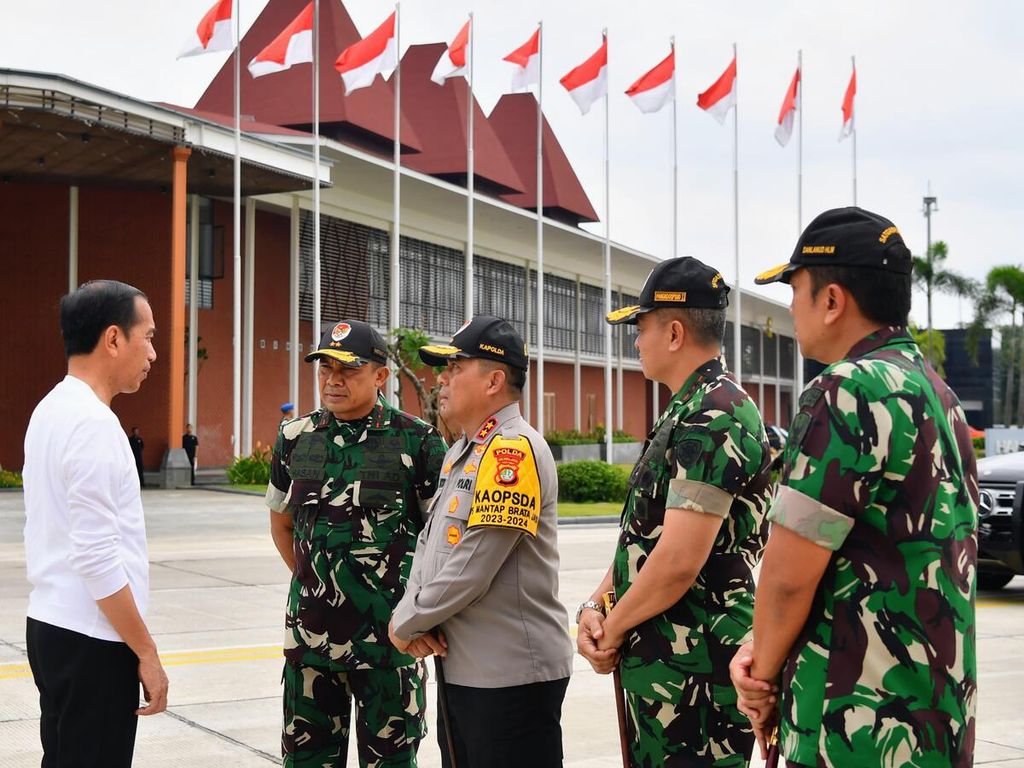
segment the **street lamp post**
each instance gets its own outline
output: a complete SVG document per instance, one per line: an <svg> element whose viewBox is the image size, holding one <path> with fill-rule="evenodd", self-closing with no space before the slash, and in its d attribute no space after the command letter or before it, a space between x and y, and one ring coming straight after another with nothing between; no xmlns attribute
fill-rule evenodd
<svg viewBox="0 0 1024 768"><path fill-rule="evenodd" d="M931 194L931 186L929 181L927 194L923 199L923 213L926 219L926 259L929 269L933 271L933 262L931 228L931 215L933 210L937 212L937 197ZM928 343L929 352L932 353L932 312L931 277L927 288L927 313Z"/></svg>

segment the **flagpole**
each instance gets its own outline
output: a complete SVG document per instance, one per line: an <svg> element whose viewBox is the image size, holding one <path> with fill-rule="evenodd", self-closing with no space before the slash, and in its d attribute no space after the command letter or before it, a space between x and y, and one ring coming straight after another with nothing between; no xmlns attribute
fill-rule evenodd
<svg viewBox="0 0 1024 768"><path fill-rule="evenodd" d="M316 349L319 343L322 323L321 272L320 174L320 145L319 40L319 14L320 0L314 0L313 37L313 117L314 167L313 204L313 230L314 234L312 270L313 274L313 310L312 349ZM315 410L321 406L318 382L314 376L313 385L313 400Z"/></svg>
<svg viewBox="0 0 1024 768"><path fill-rule="evenodd" d="M610 230L610 97L606 91L605 98L605 124L604 129L605 169L605 228L604 251L605 286L605 314L611 313L611 263ZM614 426L612 420L613 409L612 404L612 340L611 325L605 323L605 425L606 463L613 463L612 451ZM602 32L605 46L608 40L608 31L606 27ZM606 82L610 73L610 67L606 62Z"/></svg>
<svg viewBox="0 0 1024 768"><path fill-rule="evenodd" d="M467 322L472 319L474 312L474 209L475 185L474 152L474 118L473 81L475 76L474 67L474 52L475 32L472 12L469 12L469 54L467 78L468 99L467 104L467 239L464 274L464 318Z"/></svg>
<svg viewBox="0 0 1024 768"><path fill-rule="evenodd" d="M857 138L856 121L856 110L851 111L852 155L853 205L857 206L857 161L856 144ZM852 70L855 76L856 69L855 66L855 56L851 56Z"/></svg>
<svg viewBox="0 0 1024 768"><path fill-rule="evenodd" d="M672 105L672 137L673 159L673 220L672 230L673 244L672 252L674 257L678 257L678 160L677 113L675 75L675 39L674 35L670 37L670 42L673 59L673 73L672 86L673 90Z"/></svg>
<svg viewBox="0 0 1024 768"><path fill-rule="evenodd" d="M401 85L400 11L400 3L395 2L395 36L396 56L394 110L394 122L393 129L394 135L393 158L394 173L393 184L393 226L389 258L389 328L393 333L399 328L400 322L400 222L400 117ZM389 376L388 381L391 402L397 406L397 389L395 376Z"/></svg>
<svg viewBox="0 0 1024 768"><path fill-rule="evenodd" d="M737 380L742 383L742 353L741 338L742 316L741 308L742 296L740 273L739 222L738 189L738 70L737 47L735 42L733 47L736 66L736 74L733 85L735 102L733 107L734 119L733 175L734 187L734 234L735 306L733 371Z"/></svg>
<svg viewBox="0 0 1024 768"><path fill-rule="evenodd" d="M798 236L802 233L802 130L803 98L804 85L802 67L802 50L798 50L797 112L798 128L797 159L797 192Z"/></svg>
<svg viewBox="0 0 1024 768"><path fill-rule="evenodd" d="M538 23L538 66L536 175L537 173L536 210L537 215L536 230L537 264L537 316L535 321L537 330L537 368L536 387L538 404L536 424L538 432L543 436L545 432L544 383L544 287L543 226L543 115L542 107L543 85L543 21Z"/></svg>
<svg viewBox="0 0 1024 768"><path fill-rule="evenodd" d="M235 41L234 62L234 143L233 176L233 319L232 327L233 339L233 398L232 447L234 456L240 455L241 409L241 304L242 297L241 264L241 214L240 99L240 0L235 0L233 9Z"/></svg>

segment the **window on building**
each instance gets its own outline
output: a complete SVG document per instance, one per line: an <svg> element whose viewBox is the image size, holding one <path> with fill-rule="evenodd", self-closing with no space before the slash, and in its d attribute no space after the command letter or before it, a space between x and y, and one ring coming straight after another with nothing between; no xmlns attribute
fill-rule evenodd
<svg viewBox="0 0 1024 768"><path fill-rule="evenodd" d="M464 318L464 253L418 239L401 237L401 309L400 322L403 327L421 329L433 335L448 338L462 325Z"/></svg>
<svg viewBox="0 0 1024 768"><path fill-rule="evenodd" d="M223 227L213 225L213 211L212 202L209 198L199 197L199 276L197 288L198 309L212 309L214 298L214 280L224 278L224 238ZM187 237L186 242L186 261L185 302L186 308L190 306L191 289L192 237ZM186 230L191 232L192 205L186 207Z"/></svg>
<svg viewBox="0 0 1024 768"><path fill-rule="evenodd" d="M725 358L727 370L735 371L735 354L734 331L734 325L731 321L727 320L725 334L723 341L723 354Z"/></svg>
<svg viewBox="0 0 1024 768"><path fill-rule="evenodd" d="M526 326L526 276L524 267L484 257L477 256L474 260L474 314L493 315L508 320L525 338Z"/></svg>
<svg viewBox="0 0 1024 768"><path fill-rule="evenodd" d="M637 334L637 326L632 324L622 324L615 327L621 340L622 355L624 359L631 360L639 360L639 353L635 346ZM629 294L617 293L618 304L614 308L637 305L640 297Z"/></svg>
<svg viewBox="0 0 1024 768"><path fill-rule="evenodd" d="M763 345L763 370L765 375L773 377L777 375L778 369L777 351L779 338L778 334L774 333L770 336L764 332L762 341Z"/></svg>
<svg viewBox="0 0 1024 768"><path fill-rule="evenodd" d="M779 350L779 364L780 378L787 379L795 379L795 341L792 337L784 336L780 336L779 341L780 345Z"/></svg>
<svg viewBox="0 0 1024 768"><path fill-rule="evenodd" d="M741 329L742 371L744 377L761 374L761 366L759 329L744 325Z"/></svg>
<svg viewBox="0 0 1024 768"><path fill-rule="evenodd" d="M604 354L605 320L605 312L604 291L603 287L580 283L581 303L580 351L582 354L599 355Z"/></svg>
<svg viewBox="0 0 1024 768"><path fill-rule="evenodd" d="M546 348L558 350L571 351L575 349L576 318L576 281L545 273L544 284L544 340ZM531 269L529 298L530 302L530 336L528 342L532 350L537 343L536 321L537 315L537 272Z"/></svg>

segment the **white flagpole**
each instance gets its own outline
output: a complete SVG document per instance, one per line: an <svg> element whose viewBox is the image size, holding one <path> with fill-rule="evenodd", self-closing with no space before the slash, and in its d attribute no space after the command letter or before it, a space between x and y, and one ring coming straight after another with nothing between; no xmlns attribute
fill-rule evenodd
<svg viewBox="0 0 1024 768"><path fill-rule="evenodd" d="M474 314L474 209L475 185L474 152L474 118L473 81L475 76L474 67L474 53L475 31L472 11L469 15L469 50L467 80L468 99L467 104L467 240L465 256L464 279L464 320L470 321Z"/></svg>
<svg viewBox="0 0 1024 768"><path fill-rule="evenodd" d="M543 21L538 22L538 81L537 104L537 134L536 171L537 175L536 208L537 217L536 228L537 265L537 315L536 319L537 337L537 397L538 403L536 424L538 432L543 436L545 432L544 383L544 290L543 227L543 116L542 106L543 84Z"/></svg>
<svg viewBox="0 0 1024 768"><path fill-rule="evenodd" d="M395 2L395 36L396 56L394 110L394 122L393 129L394 135L393 158L394 175L393 182L393 226L389 257L389 330L396 331L400 325L400 206L400 126L401 74L400 21L400 3ZM397 406L397 395L396 376L388 376L389 400Z"/></svg>
<svg viewBox="0 0 1024 768"><path fill-rule="evenodd" d="M673 58L673 75L672 86L673 90L672 109L672 137L673 159L673 216L672 235L673 239L672 248L673 257L678 257L678 167L677 106L675 78L675 39L673 34L670 39L671 50Z"/></svg>
<svg viewBox="0 0 1024 768"><path fill-rule="evenodd" d="M734 42L734 60L737 64L734 84L735 94L735 102L733 107L734 117L734 142L733 153L734 167L733 171L734 183L734 260L735 282L734 288L735 298L734 345L733 371L737 380L742 382L742 353L741 340L742 314L741 310L742 296L740 272L738 184L738 70L737 47Z"/></svg>
<svg viewBox="0 0 1024 768"><path fill-rule="evenodd" d="M242 298L241 227L240 90L240 0L234 0L233 17L235 38L234 63L234 122L233 195L233 347L233 404L232 443L233 455L239 455L241 431L241 305Z"/></svg>
<svg viewBox="0 0 1024 768"><path fill-rule="evenodd" d="M316 349L320 341L322 323L321 282L321 241L320 202L320 116L319 103L320 99L319 86L319 12L320 0L314 0L313 37L313 127L314 159L313 212L313 229L314 235L312 268L313 288L313 308L312 349ZM314 376L313 385L313 396L314 408L317 409L321 406L318 382Z"/></svg>
<svg viewBox="0 0 1024 768"><path fill-rule="evenodd" d="M604 143L605 155L605 228L604 251L605 286L605 314L611 313L611 263L610 230L610 134L609 126L610 95L605 93L605 139ZM606 459L607 463L613 463L613 430L614 432L612 397L612 330L610 324L605 323L605 427ZM603 32L604 42L607 46L608 33L607 27ZM610 66L606 64L606 83L609 78Z"/></svg>
<svg viewBox="0 0 1024 768"><path fill-rule="evenodd" d="M857 162L856 143L857 139L856 120L856 106L854 102L851 118L852 157L853 203L855 207L857 204ZM855 75L856 70L855 65L855 56L851 56L852 72Z"/></svg>
<svg viewBox="0 0 1024 768"><path fill-rule="evenodd" d="M799 78L797 86L797 109L798 131L797 154L797 190L798 238L802 231L802 124L804 85L802 66L802 50L798 50L798 73Z"/></svg>

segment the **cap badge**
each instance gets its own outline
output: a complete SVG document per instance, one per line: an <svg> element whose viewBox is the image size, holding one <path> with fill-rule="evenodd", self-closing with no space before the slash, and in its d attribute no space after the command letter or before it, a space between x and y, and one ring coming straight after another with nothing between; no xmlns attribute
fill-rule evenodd
<svg viewBox="0 0 1024 768"><path fill-rule="evenodd" d="M724 279L720 272L715 274L711 281L711 287L715 289L719 288L719 283Z"/></svg>
<svg viewBox="0 0 1024 768"><path fill-rule="evenodd" d="M331 333L331 337L335 342L339 342L345 339L351 333L351 325L347 323L341 322L334 326Z"/></svg>
<svg viewBox="0 0 1024 768"><path fill-rule="evenodd" d="M879 238L879 242L884 245L890 237L895 234L899 234L898 228L894 226L890 226L883 231Z"/></svg>

